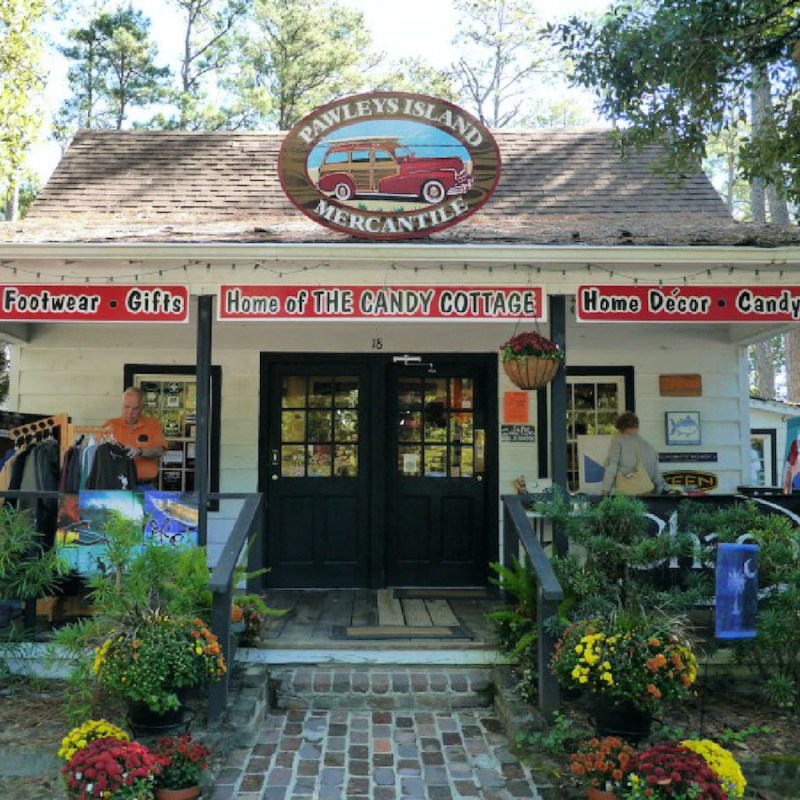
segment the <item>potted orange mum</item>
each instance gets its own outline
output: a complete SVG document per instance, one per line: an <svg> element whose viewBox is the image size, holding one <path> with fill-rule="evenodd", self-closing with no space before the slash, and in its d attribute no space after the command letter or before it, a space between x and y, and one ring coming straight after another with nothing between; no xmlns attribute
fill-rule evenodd
<svg viewBox="0 0 800 800"><path fill-rule="evenodd" d="M608 736L601 739L595 737L581 744L577 753L571 754L571 770L572 774L588 783L588 800L615 800L618 796L615 792L620 788L631 770L635 754L634 748L617 736Z"/></svg>

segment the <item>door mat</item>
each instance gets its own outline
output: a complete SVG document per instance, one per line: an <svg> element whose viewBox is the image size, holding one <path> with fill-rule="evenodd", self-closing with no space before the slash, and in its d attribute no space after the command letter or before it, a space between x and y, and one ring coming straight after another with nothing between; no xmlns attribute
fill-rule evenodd
<svg viewBox="0 0 800 800"><path fill-rule="evenodd" d="M437 588L421 588L393 589L392 592L395 599L485 599L490 596L486 588Z"/></svg>
<svg viewBox="0 0 800 800"><path fill-rule="evenodd" d="M330 638L334 640L369 640L392 639L462 639L471 640L472 636L461 626L415 626L393 625L351 626L335 625L331 627Z"/></svg>

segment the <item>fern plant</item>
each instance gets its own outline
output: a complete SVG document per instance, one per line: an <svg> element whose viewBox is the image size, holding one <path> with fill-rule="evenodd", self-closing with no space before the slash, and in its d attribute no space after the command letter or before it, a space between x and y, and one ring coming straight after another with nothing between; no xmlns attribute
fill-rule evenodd
<svg viewBox="0 0 800 800"><path fill-rule="evenodd" d="M538 586L533 572L527 562L512 556L512 565L510 569L497 562L489 564L496 574L489 581L513 598L514 605L491 612L485 616L496 630L500 649L518 661L528 661L535 657L534 648L538 638L537 625Z"/></svg>

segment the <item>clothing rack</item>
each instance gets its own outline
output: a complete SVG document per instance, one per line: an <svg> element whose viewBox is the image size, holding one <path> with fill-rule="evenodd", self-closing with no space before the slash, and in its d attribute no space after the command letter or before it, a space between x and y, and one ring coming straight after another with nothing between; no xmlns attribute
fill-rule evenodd
<svg viewBox="0 0 800 800"><path fill-rule="evenodd" d="M78 442L81 438L94 437L98 444L107 440L113 439L113 435L110 426L79 426L71 425L69 429L69 438L72 445Z"/></svg>
<svg viewBox="0 0 800 800"><path fill-rule="evenodd" d="M8 431L9 438L18 446L40 438L44 435L52 435L59 443L60 456L62 460L65 453L71 444L69 433L70 419L68 415L64 413L38 419L19 426Z"/></svg>

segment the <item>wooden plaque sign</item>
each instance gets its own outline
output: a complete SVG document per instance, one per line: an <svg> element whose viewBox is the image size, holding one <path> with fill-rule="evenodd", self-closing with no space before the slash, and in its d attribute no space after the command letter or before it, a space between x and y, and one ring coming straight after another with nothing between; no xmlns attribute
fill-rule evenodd
<svg viewBox="0 0 800 800"><path fill-rule="evenodd" d="M671 375L659 375L659 392L661 397L698 397L702 395L702 379L700 374L671 374Z"/></svg>
<svg viewBox="0 0 800 800"><path fill-rule="evenodd" d="M478 210L491 197L500 175L500 151L488 128L474 116L448 102L433 97L399 92L377 92L342 98L312 112L295 125L286 135L279 157L279 178L288 199L305 215L328 228L360 238L376 240L400 240L426 236L460 222Z"/></svg>

